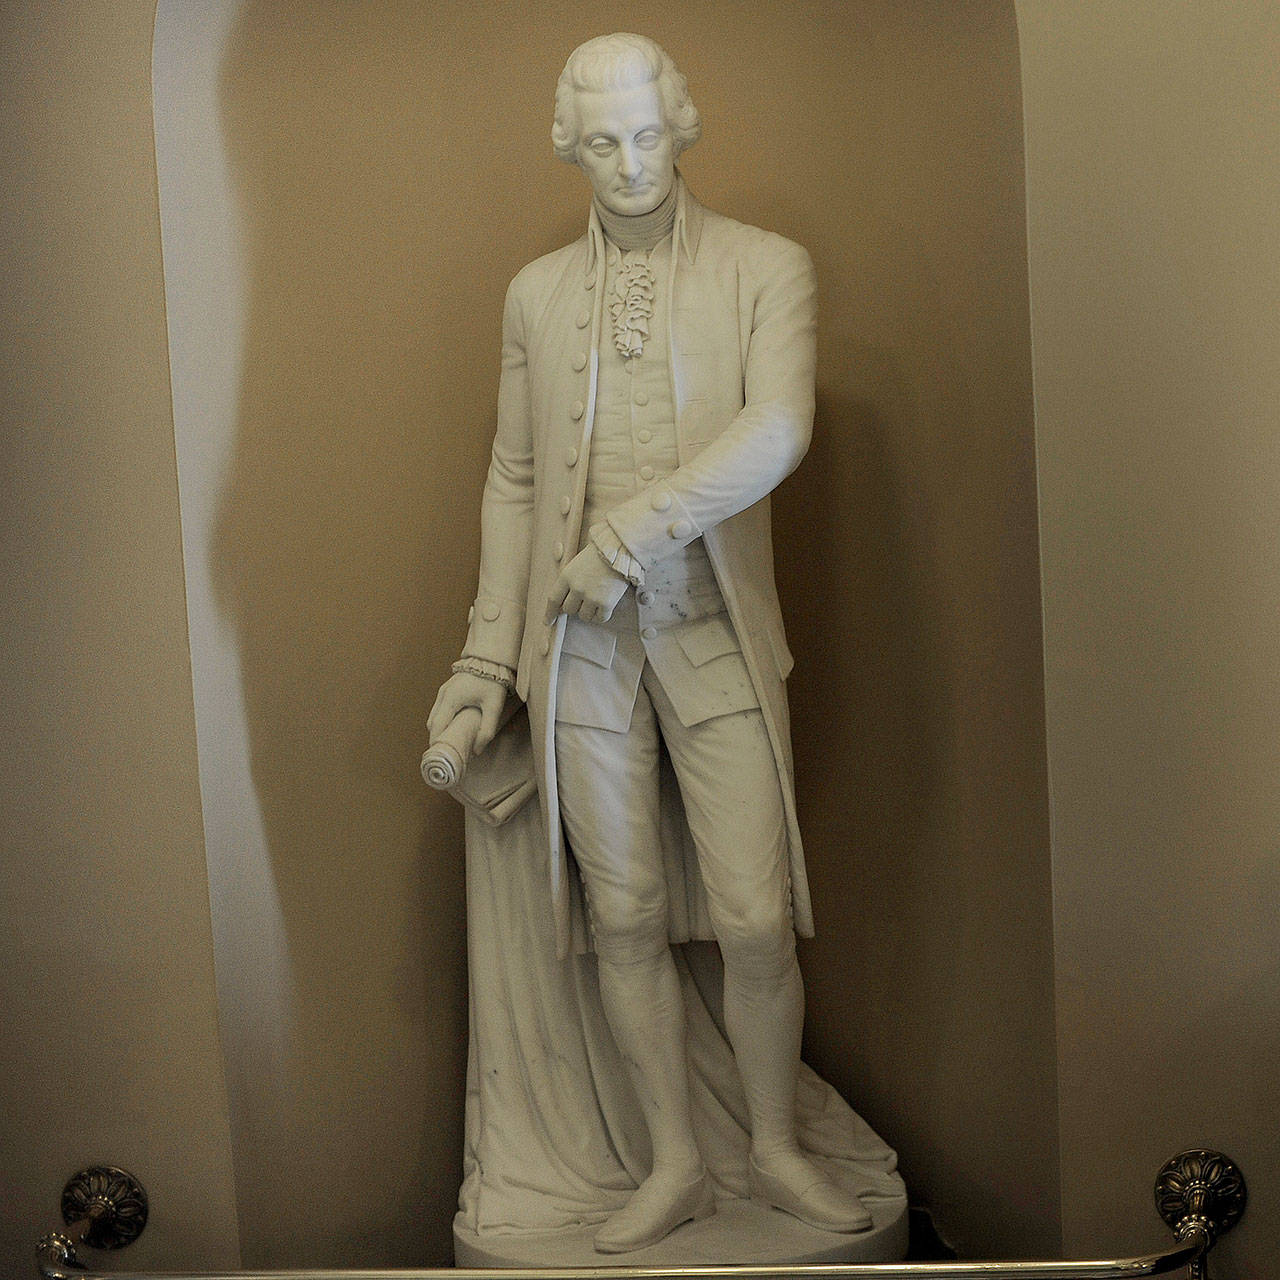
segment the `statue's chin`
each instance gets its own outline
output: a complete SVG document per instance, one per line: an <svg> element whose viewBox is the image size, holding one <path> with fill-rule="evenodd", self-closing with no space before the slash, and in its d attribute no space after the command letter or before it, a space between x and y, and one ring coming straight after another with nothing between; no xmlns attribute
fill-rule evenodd
<svg viewBox="0 0 1280 1280"><path fill-rule="evenodd" d="M634 216L638 217L653 211L661 201L650 200L629 202L621 200L613 200L605 206L610 212L623 217Z"/></svg>
<svg viewBox="0 0 1280 1280"><path fill-rule="evenodd" d="M666 198L667 190L661 190L656 184L650 184L631 194L625 193L611 193L608 199L602 201L606 209L620 216L642 216L655 210Z"/></svg>

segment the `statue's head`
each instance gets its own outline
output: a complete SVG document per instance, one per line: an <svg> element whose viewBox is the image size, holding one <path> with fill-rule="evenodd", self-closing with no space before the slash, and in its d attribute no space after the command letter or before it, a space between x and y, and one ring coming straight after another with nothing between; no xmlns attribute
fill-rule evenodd
<svg viewBox="0 0 1280 1280"><path fill-rule="evenodd" d="M668 55L651 39L628 33L618 33L589 40L571 53L557 85L552 141L557 157L581 166L602 206L619 215L638 215L650 212L665 199L673 186L675 158L700 137L701 121L688 93L687 84Z"/></svg>

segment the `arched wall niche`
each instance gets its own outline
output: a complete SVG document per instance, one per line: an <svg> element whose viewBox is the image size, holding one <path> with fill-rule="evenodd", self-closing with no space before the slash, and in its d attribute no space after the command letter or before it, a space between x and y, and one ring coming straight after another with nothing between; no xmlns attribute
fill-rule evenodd
<svg viewBox="0 0 1280 1280"><path fill-rule="evenodd" d="M461 1152L466 991L461 819L415 776L427 708L462 638L478 546L478 498L492 433L502 292L521 264L581 233L586 205L580 176L553 160L547 139L554 77L579 40L634 21L664 44L690 79L706 128L682 168L706 204L802 241L814 255L823 285L818 421L812 454L776 498L778 570L798 665L791 687L798 776L820 935L802 951L810 998L806 1054L898 1148L914 1196L971 1255L1053 1254L1059 1245L1049 872L1018 44L1008 1L836 0L753 5L656 3L629 17L585 0L547 5L280 4L160 0L155 31L155 114L174 401L200 763L245 1265L445 1263Z"/></svg>

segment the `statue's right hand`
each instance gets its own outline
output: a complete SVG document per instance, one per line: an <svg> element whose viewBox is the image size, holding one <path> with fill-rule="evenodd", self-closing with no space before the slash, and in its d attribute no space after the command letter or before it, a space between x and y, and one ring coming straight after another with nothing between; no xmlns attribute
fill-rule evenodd
<svg viewBox="0 0 1280 1280"><path fill-rule="evenodd" d="M434 743L459 713L466 708L476 708L480 713L480 721L474 737L463 757L482 752L496 734L507 695L507 689L497 682L466 672L458 672L442 685L428 718L429 742Z"/></svg>

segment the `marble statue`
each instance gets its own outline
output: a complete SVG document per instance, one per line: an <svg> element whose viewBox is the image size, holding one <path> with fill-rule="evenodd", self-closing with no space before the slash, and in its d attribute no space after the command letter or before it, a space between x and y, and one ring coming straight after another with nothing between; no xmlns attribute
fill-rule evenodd
<svg viewBox="0 0 1280 1280"><path fill-rule="evenodd" d="M785 681L791 666L772 573L769 494L805 456L815 411L815 274L806 250L773 233L738 223L701 206L675 166L702 128L682 74L651 39L622 33L587 41L570 55L555 93L554 152L581 169L593 192L586 235L524 268L511 283L505 303L497 431L483 497L480 578L463 652L429 715L436 785L452 785L466 769L483 780L506 817L536 790L538 854L548 887L522 910L548 914L547 944L561 967L592 950L599 1002L644 1131L638 1165L612 1185L593 1244L600 1254L633 1253L716 1211L718 1200L744 1193L822 1232L843 1235L869 1230L873 1218L857 1193L800 1143L797 1114L804 995L794 939L813 928L795 805ZM708 997L737 1069L745 1128L742 1176L712 1172L690 1094L690 969L672 943L716 941L724 985ZM871 1196L897 1194L891 1151L861 1129L854 1144L874 1165ZM568 1222L596 1218L578 1204Z"/></svg>

